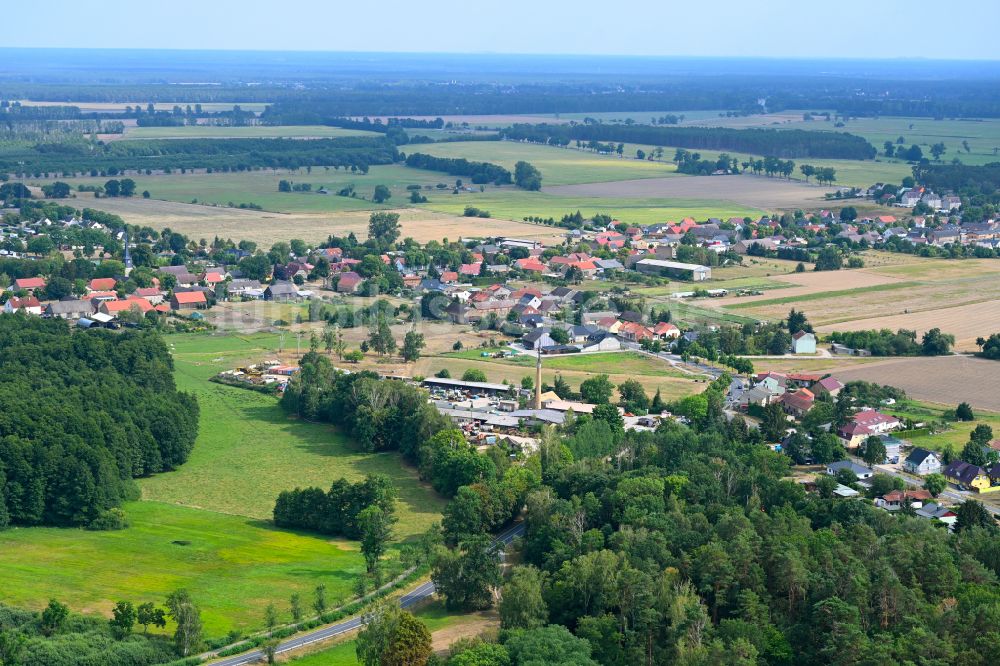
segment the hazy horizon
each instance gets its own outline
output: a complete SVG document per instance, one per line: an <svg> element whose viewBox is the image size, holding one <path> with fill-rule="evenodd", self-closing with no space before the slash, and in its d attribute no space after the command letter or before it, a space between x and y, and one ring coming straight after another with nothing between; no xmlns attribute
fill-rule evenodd
<svg viewBox="0 0 1000 666"><path fill-rule="evenodd" d="M5 8L7 26L39 26L37 30L7 30L1 46L16 48L54 48L369 53L441 53L445 54L691 57L752 57L776 59L862 59L997 60L1000 56L992 29L1000 20L1000 4L989 0L952 0L946 13L961 22L961 37L918 28L935 22L922 20L941 13L940 4L929 0L869 2L865 0L845 0L835 6L815 6L791 0L770 0L765 11L737 0L716 0L709 8L659 0L620 0L612 12L591 0L570 5L514 0L489 13L472 9L456 10L451 2L428 0L418 5L398 0L385 0L376 7L305 0L294 0L261 11L242 2L181 0L143 6L116 0L101 3L100 11L85 3L55 0L47 4L43 24L35 7L22 3Z"/></svg>

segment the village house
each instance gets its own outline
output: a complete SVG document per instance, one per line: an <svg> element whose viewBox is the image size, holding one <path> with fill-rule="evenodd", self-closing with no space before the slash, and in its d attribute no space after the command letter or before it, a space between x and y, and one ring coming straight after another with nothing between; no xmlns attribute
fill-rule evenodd
<svg viewBox="0 0 1000 666"><path fill-rule="evenodd" d="M14 281L14 289L19 291L22 290L32 292L37 289L43 289L46 285L46 280L41 277L34 277L30 278L19 278Z"/></svg>
<svg viewBox="0 0 1000 666"><path fill-rule="evenodd" d="M91 315L94 311L94 305L90 299L73 300L67 300L53 301L46 304L44 312L47 317L66 319L75 319Z"/></svg>
<svg viewBox="0 0 1000 666"><path fill-rule="evenodd" d="M263 296L266 301L282 301L297 300L299 296L298 288L293 283L285 281L280 281L266 287Z"/></svg>
<svg viewBox="0 0 1000 666"><path fill-rule="evenodd" d="M903 464L903 469L909 473L922 476L940 472L942 464L937 455L933 452L919 447L915 447L906 458Z"/></svg>
<svg viewBox="0 0 1000 666"><path fill-rule="evenodd" d="M336 291L340 293L357 293L363 282L363 278L357 273L352 271L340 274L336 284Z"/></svg>
<svg viewBox="0 0 1000 666"><path fill-rule="evenodd" d="M990 488L992 484L991 479L986 469L960 460L954 460L943 469L942 474L950 481L960 488L981 492Z"/></svg>
<svg viewBox="0 0 1000 666"><path fill-rule="evenodd" d="M835 476L842 470L847 470L851 472L860 480L871 478L874 474L874 469L860 465L851 461L843 460L826 465L826 475Z"/></svg>
<svg viewBox="0 0 1000 666"><path fill-rule="evenodd" d="M135 297L130 297L126 299L111 301L104 301L99 307L97 311L112 317L119 317L121 313L135 310L144 315L153 309L153 305L143 298ZM196 293L205 298L200 292L186 292L190 294Z"/></svg>
<svg viewBox="0 0 1000 666"><path fill-rule="evenodd" d="M804 331L799 331L792 336L792 354L816 354L816 338L814 334Z"/></svg>
<svg viewBox="0 0 1000 666"><path fill-rule="evenodd" d="M17 297L13 296L4 305L3 312L8 313L22 312L32 315L42 315L42 307L39 300L34 296Z"/></svg>
<svg viewBox="0 0 1000 666"><path fill-rule="evenodd" d="M888 511L897 511L908 505L914 509L918 509L922 508L924 502L932 498L931 494L927 490L921 489L908 489L902 491L898 490L894 490L880 497L875 498L874 502L875 506L882 508Z"/></svg>
<svg viewBox="0 0 1000 666"><path fill-rule="evenodd" d="M112 277L107 278L95 278L90 281L87 286L88 292L105 291L111 291L115 289L117 281Z"/></svg>

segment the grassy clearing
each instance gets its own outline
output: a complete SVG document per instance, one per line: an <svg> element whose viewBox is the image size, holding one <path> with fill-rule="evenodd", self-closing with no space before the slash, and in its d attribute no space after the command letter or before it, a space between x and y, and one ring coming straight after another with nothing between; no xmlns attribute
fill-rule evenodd
<svg viewBox="0 0 1000 666"><path fill-rule="evenodd" d="M259 126L233 127L202 125L188 125L179 127L127 127L123 140L140 139L186 139L209 138L301 138L305 139L322 138L335 138L361 136L379 136L377 132L322 126Z"/></svg>
<svg viewBox="0 0 1000 666"><path fill-rule="evenodd" d="M340 476L356 481L373 472L389 475L399 491L397 536L404 538L423 531L439 517L445 502L417 480L416 471L403 465L396 454L369 454L355 450L345 436L328 426L289 419L271 396L205 381L223 369L234 367L247 360L260 360L273 356L278 344L278 336L265 334L248 337L198 335L173 336L167 339L173 346L178 388L195 393L201 408L201 431L189 461L177 471L142 480L143 498L259 519L269 519L275 498L282 490L310 485L325 487ZM286 347L294 342L291 336L286 337Z"/></svg>
<svg viewBox="0 0 1000 666"><path fill-rule="evenodd" d="M334 541L272 528L261 521L143 500L125 506L132 526L119 532L93 532L73 529L25 528L0 532L0 562L5 602L37 610L56 597L77 611L107 615L118 600L161 602L173 589L187 588L201 608L207 636L221 636L232 630L261 626L264 606L273 601L285 616L288 596L296 591L309 600L315 585L326 584L330 601L350 598L354 578L364 570L364 563L354 543Z"/></svg>

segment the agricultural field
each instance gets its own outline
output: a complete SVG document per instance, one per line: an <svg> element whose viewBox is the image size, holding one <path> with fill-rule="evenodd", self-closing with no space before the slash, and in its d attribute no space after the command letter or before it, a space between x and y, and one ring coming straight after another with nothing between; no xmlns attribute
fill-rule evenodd
<svg viewBox="0 0 1000 666"><path fill-rule="evenodd" d="M624 223L644 225L692 217L697 220L705 220L710 217L759 216L766 211L719 199L677 198L571 197L550 194L546 191L534 192L504 188L492 188L483 193L468 193L450 198L435 197L421 207L459 216L469 204L489 211L493 217L511 220L522 220L526 217L552 218L558 221L562 216L579 211L588 218L598 214L606 214ZM694 177L677 177L685 183L696 181Z"/></svg>
<svg viewBox="0 0 1000 666"><path fill-rule="evenodd" d="M141 199L103 199L75 199L75 205L95 208L120 215L130 223L160 229L167 227L195 239L218 237L253 241L266 248L275 242L298 238L317 244L332 234L345 236L353 232L360 238L367 238L370 210L349 210L332 213L281 213ZM420 242L445 238L455 239L466 234L477 237L502 235L537 239L546 243L556 242L563 237L557 228L502 219L471 219L460 216L462 206L455 214L434 211L421 208L387 208L399 214L403 237L411 237Z"/></svg>
<svg viewBox="0 0 1000 666"><path fill-rule="evenodd" d="M297 138L301 139L334 138L361 136L378 136L378 133L361 130L339 128L326 126L238 126L186 125L177 127L149 127L127 126L124 135L118 135L120 140L151 139L195 139L204 138L208 139L233 138Z"/></svg>
<svg viewBox="0 0 1000 666"><path fill-rule="evenodd" d="M430 144L417 144L405 147L409 153L421 153L450 158L463 158L473 161L484 161L502 165L513 172L515 163L522 160L531 163L543 173L543 186L579 184L671 176L680 177L672 163L642 161L566 148L508 141L498 142L473 141Z"/></svg>
<svg viewBox="0 0 1000 666"><path fill-rule="evenodd" d="M0 566L5 572L4 589L10 602L37 609L53 596L84 612L107 613L118 599L159 600L178 587L188 588L202 609L208 636L260 626L262 609L271 601L282 609L293 591L307 599L316 585L325 584L332 599L349 599L355 577L365 569L357 543L276 529L269 522L274 500L281 490L310 485L324 487L340 476L357 481L370 472L390 475L398 491L396 537L403 540L423 531L439 518L444 502L393 454L361 454L333 427L288 419L272 396L207 382L218 371L275 356L279 337L270 333L251 336L188 334L166 337L174 359L177 387L197 395L201 411L200 436L187 463L175 471L140 480L141 500L125 506L132 527L115 533L43 528L15 529L0 533Z"/></svg>
<svg viewBox="0 0 1000 666"><path fill-rule="evenodd" d="M617 199L672 198L686 198L724 200L749 208L765 210L797 208L816 208L825 206L824 195L828 188L798 181L749 175L729 175L725 176L676 176L669 178L655 178L545 187L546 193L570 198L589 197Z"/></svg>

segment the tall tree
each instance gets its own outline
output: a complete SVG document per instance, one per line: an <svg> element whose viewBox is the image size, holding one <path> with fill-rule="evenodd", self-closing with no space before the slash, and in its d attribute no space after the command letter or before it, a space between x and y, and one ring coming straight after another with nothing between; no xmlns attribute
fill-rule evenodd
<svg viewBox="0 0 1000 666"><path fill-rule="evenodd" d="M186 590L181 589L170 594L166 600L166 606L168 610L168 614L176 624L174 640L179 653L186 658L202 643L202 623L199 609L194 603Z"/></svg>
<svg viewBox="0 0 1000 666"><path fill-rule="evenodd" d="M393 516L386 514L379 506L371 506L358 513L358 520L361 530L361 551L366 563L368 573L374 573L380 560L384 554L388 544L392 537L392 530Z"/></svg>

